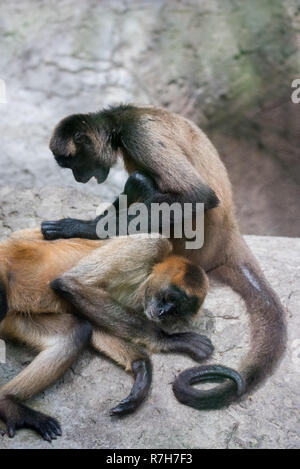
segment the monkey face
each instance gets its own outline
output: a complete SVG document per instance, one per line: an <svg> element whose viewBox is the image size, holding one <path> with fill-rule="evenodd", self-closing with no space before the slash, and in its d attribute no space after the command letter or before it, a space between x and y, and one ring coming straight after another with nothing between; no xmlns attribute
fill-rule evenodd
<svg viewBox="0 0 300 469"><path fill-rule="evenodd" d="M100 143L96 137L97 132L93 126L93 121L86 115L72 115L62 120L57 126L54 131L50 141L50 149L54 156L56 161L61 167L71 169L73 173L74 177L77 182L86 183L94 176L99 184L104 182L108 175L110 168L109 164L105 165L100 163L99 154L101 150Z"/></svg>
<svg viewBox="0 0 300 469"><path fill-rule="evenodd" d="M170 285L169 287L160 289L157 293L149 297L146 301L145 314L151 320L156 322L172 318L176 318L177 319L187 317L197 313L199 306L199 301L197 296L187 294L184 290L174 285Z"/></svg>

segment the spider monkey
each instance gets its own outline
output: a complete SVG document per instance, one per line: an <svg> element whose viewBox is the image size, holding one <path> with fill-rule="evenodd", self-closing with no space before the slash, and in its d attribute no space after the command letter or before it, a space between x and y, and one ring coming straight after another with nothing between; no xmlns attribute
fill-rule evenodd
<svg viewBox="0 0 300 469"><path fill-rule="evenodd" d="M72 170L76 180L85 183L94 175L99 183L103 182L120 155L130 176L127 182L130 204L135 200L143 201L149 206L154 202L204 203L205 213L205 241L202 249L190 250L185 248L185 239L171 239L174 253L189 259L222 282L228 285L243 298L250 316L251 328L251 349L241 366L241 374L246 382L245 391L250 391L271 374L282 356L286 346L286 328L284 311L279 299L267 281L240 233L236 219L230 183L227 172L216 150L205 134L193 123L180 115L155 107L139 107L131 105L121 105L93 113L68 116L57 124L50 141L50 148L58 164ZM237 398L234 383L227 382L208 391L202 391L192 388L191 384L201 381L206 371L199 367L181 375L174 384L175 395L180 401L197 408L213 408L225 406ZM98 219L88 221L69 219L42 222L42 232L46 239L68 238L76 236L88 239L95 239ZM65 286L62 290L72 289L70 283ZM118 198L113 205L118 208Z"/></svg>
<svg viewBox="0 0 300 469"><path fill-rule="evenodd" d="M213 348L209 338L192 332L169 334L160 327L169 320L183 319L187 320L200 309L208 288L208 280L203 270L184 258L172 254L172 247L167 239L133 237L91 241L81 239L45 241L39 229L19 231L0 245L0 337L24 343L36 349L40 353L20 374L0 388L0 417L6 424L8 435L12 438L18 428L31 428L38 432L45 440L50 441L62 434L58 421L30 408L20 402L43 390L67 370L87 344L106 355L134 375L134 383L130 395L110 411L113 416L120 416L133 412L145 399L151 383L151 367L149 353L164 351L186 353L199 362L211 355ZM70 292L63 298L55 293L61 278L70 281L79 277L85 293L84 301L90 310L96 310L101 319L93 322L93 327L84 319L76 318L73 311L77 296L69 302ZM82 298L79 294L77 316L80 311Z"/></svg>

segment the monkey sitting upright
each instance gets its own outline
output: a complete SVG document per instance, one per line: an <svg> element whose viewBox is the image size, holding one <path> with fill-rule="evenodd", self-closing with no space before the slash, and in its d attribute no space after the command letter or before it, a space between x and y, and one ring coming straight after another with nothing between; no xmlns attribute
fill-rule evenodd
<svg viewBox="0 0 300 469"><path fill-rule="evenodd" d="M147 352L167 351L186 353L199 362L211 355L213 348L209 339L193 332L168 334L156 324L167 317L189 317L197 312L207 294L208 282L205 273L185 259L171 254L171 245L167 239L133 237L112 239L105 241L91 241L79 239L50 241L43 240L40 230L25 230L0 244L0 337L25 343L39 351L38 356L18 375L0 389L0 418L5 422L9 436L13 437L17 428L32 428L49 441L61 434L60 425L56 420L29 408L20 402L41 391L65 372L88 343L134 374L135 380L130 395L110 412L114 415L122 415L134 411L146 397L151 381L151 367ZM56 295L57 278L69 271L69 276L80 273L80 277L85 286L85 301L92 309L97 310L98 323L92 329L89 323L73 316L74 308L67 300ZM83 267L89 259L89 271Z"/></svg>

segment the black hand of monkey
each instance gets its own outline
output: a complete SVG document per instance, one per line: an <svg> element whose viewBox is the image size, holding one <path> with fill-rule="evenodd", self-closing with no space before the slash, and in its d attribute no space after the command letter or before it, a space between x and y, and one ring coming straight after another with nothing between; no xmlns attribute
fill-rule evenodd
<svg viewBox="0 0 300 469"><path fill-rule="evenodd" d="M202 361L212 355L214 348L209 338L205 336L192 332L186 332L184 333L166 334L165 339L169 345L169 351L184 353L188 355L192 358L197 361Z"/></svg>
<svg viewBox="0 0 300 469"><path fill-rule="evenodd" d="M93 221L80 220L69 218L59 220L55 221L46 221L42 222L41 229L44 238L48 240L52 240L62 238L73 238L75 237L89 239L97 239L96 228L96 223Z"/></svg>
<svg viewBox="0 0 300 469"><path fill-rule="evenodd" d="M44 414L34 410L16 401L14 398L9 397L5 398L6 404L2 401L1 412L1 417L6 425L6 430L9 437L14 438L17 429L27 428L35 431L42 436L44 440L50 442L63 434L62 433L61 428L58 421Z"/></svg>
<svg viewBox="0 0 300 469"><path fill-rule="evenodd" d="M140 171L134 171L129 177L126 182L123 193L127 195L127 201L128 205L137 202L144 202L152 198L158 192L158 187L155 181L150 177L144 173Z"/></svg>

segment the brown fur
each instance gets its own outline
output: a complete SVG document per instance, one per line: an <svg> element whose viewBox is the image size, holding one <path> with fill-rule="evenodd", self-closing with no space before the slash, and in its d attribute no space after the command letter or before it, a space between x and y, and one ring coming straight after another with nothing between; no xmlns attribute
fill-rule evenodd
<svg viewBox="0 0 300 469"><path fill-rule="evenodd" d="M175 285L182 289L182 286L188 295L194 295L204 300L208 290L208 279L205 273L201 267L192 264L185 258L173 255L169 257L164 261L155 265L152 271L151 283L156 285L158 287L166 286L169 284Z"/></svg>
<svg viewBox="0 0 300 469"><path fill-rule="evenodd" d="M249 390L274 370L285 349L286 339L285 315L282 305L268 283L253 256L241 236L236 220L230 182L225 168L212 144L206 136L195 124L181 116L160 108L125 105L86 115L90 127L95 129L94 137L97 141L97 150L91 155L85 155L86 159L96 158L99 166L111 166L111 161L115 161L119 154L124 160L125 166L129 173L139 169L154 178L161 192L180 195L182 201L191 202L201 201L201 188L211 187L219 199L218 207L205 211L205 242L203 247L197 251L185 249L185 239L172 239L173 252L188 259L230 286L242 296L250 313L251 327L251 350L241 371ZM51 147L54 152L72 139L72 129L63 135L54 132L51 142ZM112 132L118 135L116 146L110 145ZM71 121L76 125L74 118L70 117Z"/></svg>
<svg viewBox="0 0 300 469"><path fill-rule="evenodd" d="M80 279L80 284L76 288L77 293L83 285L86 304L95 308L97 315L101 315L101 328L94 325L90 340L92 346L109 357L129 371L137 360L147 359L145 347L150 351L172 350L172 345L143 315L143 297L146 287L152 279L152 272L157 262L165 256L168 263L173 266L173 270L161 268L159 278L180 281L178 277L180 269L186 269L187 260L171 256L171 246L168 240L160 238L156 239L134 237L120 238L104 241L92 241L79 239L50 241L42 240L40 230L23 230L0 244L0 274L5 286L8 304L8 311L6 317L0 324L0 337L27 344L40 352L33 362L11 381L0 389L0 418L9 421L8 409L12 409L12 414L16 416L30 411L25 407L19 408L16 399L26 399L45 388L60 376L70 366L89 339L88 326L71 314L75 309L69 302L56 294L49 284L59 277L71 281ZM206 290L199 284L198 294L205 296ZM158 282L154 290L161 288Z"/></svg>

